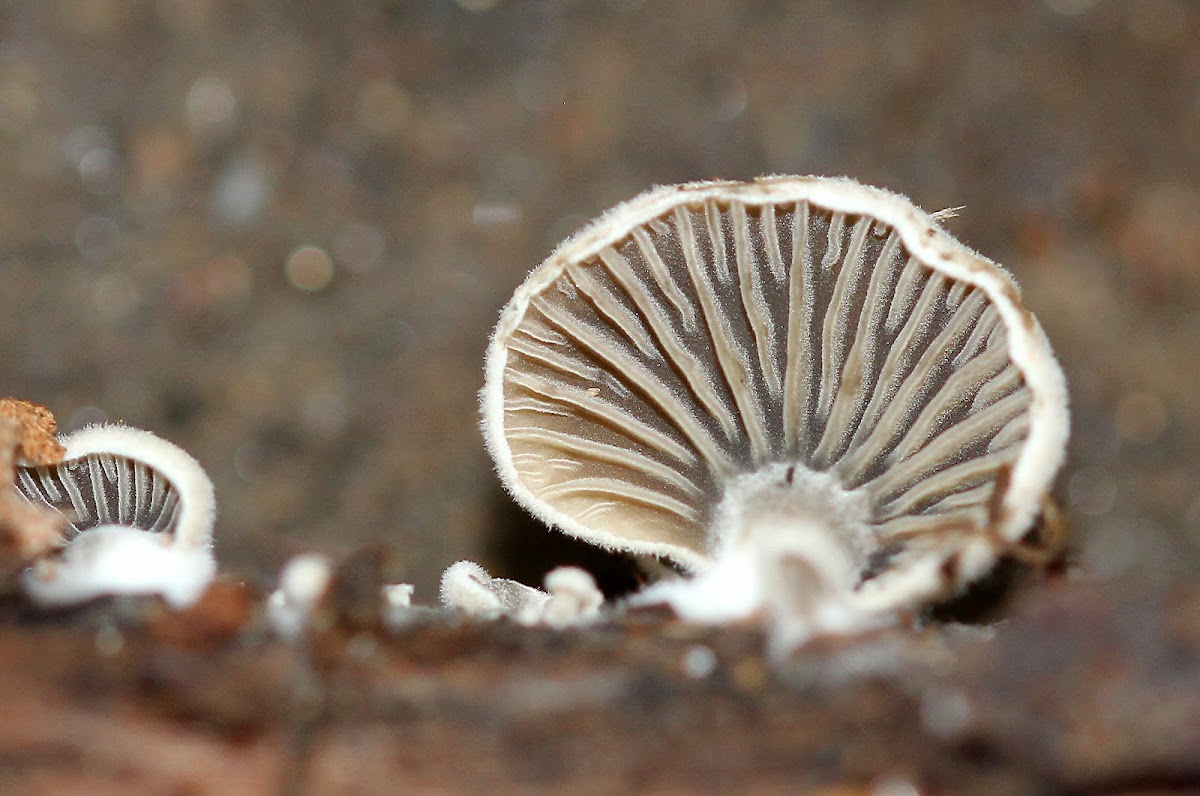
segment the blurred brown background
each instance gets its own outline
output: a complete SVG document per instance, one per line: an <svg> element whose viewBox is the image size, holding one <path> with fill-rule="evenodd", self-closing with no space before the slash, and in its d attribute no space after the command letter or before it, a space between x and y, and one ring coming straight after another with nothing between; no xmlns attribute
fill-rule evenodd
<svg viewBox="0 0 1200 796"><path fill-rule="evenodd" d="M336 553L376 540L394 547L397 571L429 603L442 568L470 556L503 573L537 578L539 549L572 558L578 551L522 517L499 491L475 425L486 334L514 286L558 241L601 210L656 183L777 173L846 174L908 194L927 210L966 205L950 230L1015 273L1067 369L1074 407L1072 454L1059 489L1079 535L1079 560L1099 576L1171 577L1200 565L1200 144L1200 8L1184 0L1031 0L1027 2L494 2L270 2L74 0L0 5L0 327L5 353L0 392L48 404L67 430L104 417L151 429L192 451L213 476L219 497L218 554L227 569L266 584L287 554L312 547Z"/></svg>

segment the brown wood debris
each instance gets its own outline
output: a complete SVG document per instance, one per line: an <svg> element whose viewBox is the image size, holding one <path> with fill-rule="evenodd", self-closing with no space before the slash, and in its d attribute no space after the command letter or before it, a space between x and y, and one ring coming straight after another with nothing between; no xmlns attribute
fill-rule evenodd
<svg viewBox="0 0 1200 796"><path fill-rule="evenodd" d="M57 422L48 408L31 402L10 398L0 398L0 417L16 425L18 433L13 455L24 463L36 466L59 463L65 454L65 449L57 440Z"/></svg>
<svg viewBox="0 0 1200 796"><path fill-rule="evenodd" d="M1190 792L1200 776L1200 594L1194 590L1148 591L1138 585L1059 581L1031 587L1003 624L992 627L949 625L891 629L855 639L817 639L778 669L763 659L761 635L752 627L699 628L648 615L566 632L460 620L440 612L415 612L412 623L390 632L357 620L290 645L271 638L262 619L260 597L225 581L188 613L171 614L157 600L125 598L49 622L0 632L0 700L7 718L0 726L0 791L53 792L84 786L88 792L293 793L774 792L1071 793Z"/></svg>
<svg viewBox="0 0 1200 796"><path fill-rule="evenodd" d="M48 409L37 404L15 399L0 399L0 585L0 589L7 591L11 586L12 577L32 559L58 547L62 543L65 520L61 514L29 503L12 488L17 464L32 465L54 464L62 460L65 450L56 438L56 421Z"/></svg>

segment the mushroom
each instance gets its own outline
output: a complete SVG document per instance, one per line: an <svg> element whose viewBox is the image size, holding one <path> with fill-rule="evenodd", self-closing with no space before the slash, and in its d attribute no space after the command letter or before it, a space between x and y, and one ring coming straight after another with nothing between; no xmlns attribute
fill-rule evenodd
<svg viewBox="0 0 1200 796"><path fill-rule="evenodd" d="M390 630L397 630L407 624L416 614L412 601L414 587L411 583L384 584L381 589L382 606L381 615L383 625Z"/></svg>
<svg viewBox="0 0 1200 796"><path fill-rule="evenodd" d="M542 621L549 626L559 628L586 623L598 618L604 602L604 597L591 574L581 568L570 566L559 566L545 575L544 584L549 594L542 611Z"/></svg>
<svg viewBox="0 0 1200 796"><path fill-rule="evenodd" d="M267 597L266 612L270 626L278 636L289 641L295 641L301 638L309 628L317 606L326 595L333 576L333 569L329 559L320 554L309 553L296 555L287 561L281 571L277 588Z"/></svg>
<svg viewBox="0 0 1200 796"><path fill-rule="evenodd" d="M764 614L813 630L847 628L948 595L982 576L1031 529L1062 460L1069 428L1065 382L1045 336L1005 270L951 238L933 218L899 195L841 178L774 177L748 182L708 182L656 188L611 210L564 243L528 275L503 312L489 344L481 406L485 440L506 488L523 507L553 527L601 547L669 558L691 576L650 586L640 599L668 602L687 620L717 622Z"/></svg>
<svg viewBox="0 0 1200 796"><path fill-rule="evenodd" d="M21 587L34 602L47 606L70 605L110 594L161 594L172 606L181 607L194 603L215 574L215 560L211 550L215 505L212 483L198 462L180 448L146 431L118 425L92 425L60 439L65 451L61 462L41 465L19 464L14 486L29 502L59 511L66 518L66 546L54 555L41 558L24 575Z"/></svg>
<svg viewBox="0 0 1200 796"><path fill-rule="evenodd" d="M492 577L481 565L464 559L453 564L444 571L440 586L440 597L444 607L462 612L477 618L492 620L502 617L510 617L520 624L533 625L539 620L549 595L542 591L513 580Z"/></svg>
<svg viewBox="0 0 1200 796"><path fill-rule="evenodd" d="M443 574L440 591L443 606L478 618L491 620L507 617L522 625L543 624L558 628L590 622L599 617L604 598L590 573L577 567L561 566L549 571L544 580L546 592L513 580L493 577L480 565L471 561L459 561L447 568Z"/></svg>

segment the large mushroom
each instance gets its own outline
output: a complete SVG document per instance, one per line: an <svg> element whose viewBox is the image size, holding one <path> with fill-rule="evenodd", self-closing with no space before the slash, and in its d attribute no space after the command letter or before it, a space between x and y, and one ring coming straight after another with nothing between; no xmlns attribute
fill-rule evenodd
<svg viewBox="0 0 1200 796"><path fill-rule="evenodd" d="M525 279L503 312L488 349L482 412L486 442L506 487L521 505L549 524L598 546L669 558L691 574L648 591L692 620L723 621L764 611L790 613L815 628L837 626L848 617L877 616L951 593L988 572L999 555L1029 532L1063 458L1068 429L1066 384L1044 335L1006 271L948 236L935 220L901 196L845 179L776 177L746 183L709 182L657 188L615 208L564 243Z"/></svg>

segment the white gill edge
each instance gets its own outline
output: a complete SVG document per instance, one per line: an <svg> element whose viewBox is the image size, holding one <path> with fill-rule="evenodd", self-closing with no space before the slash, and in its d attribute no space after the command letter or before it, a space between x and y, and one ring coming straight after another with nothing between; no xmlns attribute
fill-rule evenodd
<svg viewBox="0 0 1200 796"><path fill-rule="evenodd" d="M997 557L996 549L989 538L976 534L962 537L942 555L926 555L915 558L906 566L890 569L863 584L850 598L849 602L857 608L867 612L878 612L892 610L899 606L928 600L940 593L947 596L959 592L964 584L971 583L984 575L993 565ZM947 581L943 568L949 554L955 555L957 574L953 581Z"/></svg>
<svg viewBox="0 0 1200 796"><path fill-rule="evenodd" d="M146 464L159 472L174 485L179 497L180 509L172 546L183 549L206 548L211 547L215 510L215 495L211 481L197 460L177 446L147 431L118 424L99 424L85 427L59 439L65 448L63 464L95 454L113 454Z"/></svg>
<svg viewBox="0 0 1200 796"><path fill-rule="evenodd" d="M1014 464L1003 503L1004 519L996 532L1005 539L1016 540L1030 527L1040 509L1040 502L1063 461L1069 429L1065 378L1036 319L1019 302L1019 290L1007 272L1000 266L952 238L933 217L913 205L905 196L843 178L772 176L749 182L704 182L656 187L611 209L556 248L544 262L529 273L503 311L489 343L481 401L482 424L486 444L509 491L520 505L543 521L571 535L610 549L627 549L642 554L667 556L685 566L703 570L712 560L679 545L658 542L633 545L615 535L587 527L538 499L521 484L504 433L503 376L507 361L506 341L520 324L531 300L562 274L568 264L592 258L629 235L631 230L684 204L715 200L757 206L806 201L827 211L871 215L896 229L907 251L933 269L982 289L997 309L1007 330L1010 357L1023 375L1031 394L1029 435ZM917 593L928 580L921 574L896 572L894 578L877 578L871 592L894 580Z"/></svg>

